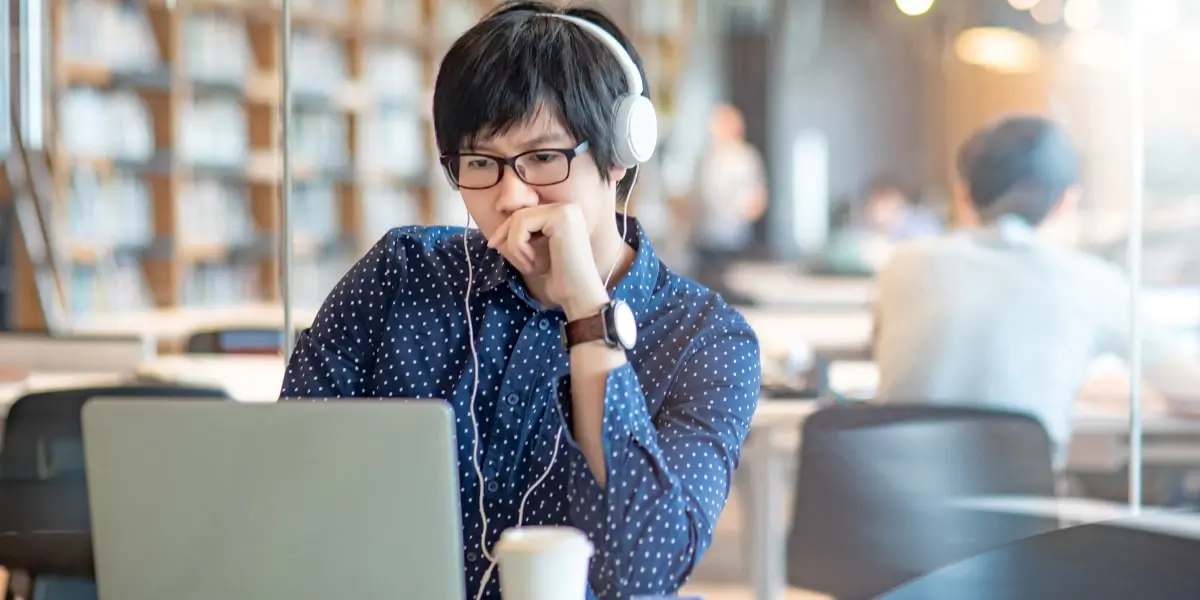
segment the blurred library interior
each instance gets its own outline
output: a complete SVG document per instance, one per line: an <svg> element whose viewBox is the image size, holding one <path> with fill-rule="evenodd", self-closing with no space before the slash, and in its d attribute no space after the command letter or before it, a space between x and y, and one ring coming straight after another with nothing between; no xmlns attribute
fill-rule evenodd
<svg viewBox="0 0 1200 600"><path fill-rule="evenodd" d="M1117 261L1124 260L1129 221L1132 136L1143 136L1145 147L1145 275L1150 284L1184 284L1196 279L1196 169L1195 103L1200 85L1188 75L1200 52L1189 23L1190 2L1147 0L1150 35L1144 56L1144 123L1132 129L1121 2L1034 0L773 2L762 0L608 0L600 3L633 33L662 123L659 151L641 175L632 210L682 271L689 261L686 209L708 137L707 117L718 103L729 102L743 113L746 139L764 156L769 202L743 258L806 264L840 239L834 233L862 216L873 185L886 180L907 203L952 226L953 152L970 132L1005 114L1049 114L1067 127L1086 157L1084 194L1070 218L1058 221L1053 234ZM44 147L47 249L55 261L66 315L80 318L165 307L224 305L278 300L279 65L277 3L248 0L54 0L45 2ZM293 42L293 157L297 303L316 306L353 261L389 228L405 224L462 224L466 212L440 173L432 143L429 101L437 61L452 40L491 7L487 0L297 0ZM25 242L10 227L7 328L40 329L45 325Z"/></svg>
<svg viewBox="0 0 1200 600"><path fill-rule="evenodd" d="M781 482L800 451L770 435L782 428L794 436L808 413L792 413L771 395L870 400L884 382L875 356L878 275L906 244L949 237L980 225L969 208L962 156L977 134L1012 116L1038 115L1062 127L1079 153L1077 197L1060 205L1034 235L1049 246L1091 256L1132 278L1132 346L1144 315L1173 334L1191 361L1200 361L1200 53L1200 0L590 0L614 18L636 46L658 115L659 141L627 204L666 265L719 291L743 313L760 338L764 390L743 463L759 469L738 485L695 578L709 599L779 600L785 583L838 595L833 584L808 586L789 561L804 553L785 541L792 486ZM225 326L280 330L284 284L303 329L341 278L388 230L405 225L465 225L467 210L439 164L432 122L432 91L441 59L454 40L501 3L497 0L291 0L289 26L281 20L281 0L8 0L10 61L0 72L13 125L0 142L0 331L66 336L133 335L153 350L120 370L78 364L29 369L148 376L161 380L219 383L240 399L277 399L283 368L271 335L247 343L272 363L180 357L222 353L195 340ZM1130 465L1151 470L1135 486L1147 503L1200 507L1200 411L1167 410L1170 388L1141 390L1140 345L1121 361L1097 360L1082 383L1069 459L1054 465L1058 492L1103 502L1128 502ZM720 151L726 142L748 151L753 191L740 209L721 202L745 192L727 184L740 167ZM1145 401L1146 446L1128 432L1130 407ZM0 339L0 364L21 361L25 346ZM280 41L290 31L291 65L285 95ZM281 112L290 109L287 174ZM286 222L293 254L280 256Z"/></svg>

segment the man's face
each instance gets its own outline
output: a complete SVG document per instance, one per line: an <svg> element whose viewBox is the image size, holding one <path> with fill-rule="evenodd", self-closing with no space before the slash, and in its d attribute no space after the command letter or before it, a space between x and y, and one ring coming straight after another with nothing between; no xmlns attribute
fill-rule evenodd
<svg viewBox="0 0 1200 600"><path fill-rule="evenodd" d="M601 219L612 219L615 209L616 183L625 173L625 169L614 168L607 182L602 179L591 153L586 150L569 159L570 151L578 147L583 140L576 139L547 111L539 111L530 122L514 126L502 134L477 141L474 147L461 149L461 153L477 153L502 158L510 158L523 155L518 161L518 168L531 183L522 180L510 166L504 166L500 182L486 189L460 189L468 211L485 238L490 239L498 227L514 212L542 204L570 203L578 206L583 214L590 234ZM485 169L494 169L495 165L486 159L467 156L460 161L459 181L464 184L473 171L482 176ZM543 238L533 241L538 265L549 265L547 241ZM534 185L543 181L553 181L565 176L562 181L544 185Z"/></svg>
<svg viewBox="0 0 1200 600"><path fill-rule="evenodd" d="M898 189L886 188L877 191L868 199L866 212L868 219L873 226L883 228L888 228L894 225L903 217L906 201L903 195Z"/></svg>

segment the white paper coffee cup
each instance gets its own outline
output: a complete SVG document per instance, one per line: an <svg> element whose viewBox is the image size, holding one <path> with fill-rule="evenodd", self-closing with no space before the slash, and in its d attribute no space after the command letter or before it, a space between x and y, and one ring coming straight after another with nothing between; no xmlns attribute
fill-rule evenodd
<svg viewBox="0 0 1200 600"><path fill-rule="evenodd" d="M503 532L495 549L503 600L585 600L587 591L589 564L594 551L593 546L584 533L575 528L563 526L535 526L529 527L511 528Z"/></svg>

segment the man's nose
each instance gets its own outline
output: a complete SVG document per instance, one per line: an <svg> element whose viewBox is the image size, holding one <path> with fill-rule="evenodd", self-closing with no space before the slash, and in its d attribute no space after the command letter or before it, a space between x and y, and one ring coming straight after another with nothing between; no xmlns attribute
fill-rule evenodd
<svg viewBox="0 0 1200 600"><path fill-rule="evenodd" d="M510 214L522 209L537 205L539 201L537 191L531 186L519 178L514 170L506 166L506 171L497 186L498 194L497 208L505 214Z"/></svg>

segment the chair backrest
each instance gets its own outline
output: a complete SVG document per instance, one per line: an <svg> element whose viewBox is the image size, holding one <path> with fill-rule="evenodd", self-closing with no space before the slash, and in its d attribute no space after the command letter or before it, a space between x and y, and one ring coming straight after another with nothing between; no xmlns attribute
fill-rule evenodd
<svg viewBox="0 0 1200 600"><path fill-rule="evenodd" d="M158 350L152 340L136 336L53 336L29 333L2 333L0 337L0 364L23 367L33 371L122 372L132 372L139 364L155 358Z"/></svg>
<svg viewBox="0 0 1200 600"><path fill-rule="evenodd" d="M199 331L189 334L186 344L186 352L190 354L261 354L276 355L280 353L285 342L282 328L272 327L240 327Z"/></svg>
<svg viewBox="0 0 1200 600"><path fill-rule="evenodd" d="M49 479L84 476L81 413L83 405L93 397L130 397L226 400L228 396L224 390L216 388L158 385L124 385L119 386L88 387L47 391L28 394L19 398L11 407L4 422L4 434L0 451L0 479Z"/></svg>
<svg viewBox="0 0 1200 600"><path fill-rule="evenodd" d="M1007 542L1057 528L1057 519L992 514L950 508L947 501L968 496L991 495L1055 496L1052 447L1043 426L1031 416L985 409L919 405L849 405L834 405L810 415L803 427L793 521L788 540L788 580L794 585L844 599L872 597L940 567Z"/></svg>
<svg viewBox="0 0 1200 600"><path fill-rule="evenodd" d="M988 600L999 598L1044 599L1077 598L1122 600L1130 598L1152 598L1156 600L1193 600L1200 597L1200 577L1196 577L1195 566L1200 559L1200 539L1195 532L1200 515L1179 514L1177 519L1193 523L1181 523L1178 529L1144 526L1156 517L1146 515L1072 527L1020 540L965 559L910 582L882 596L882 600Z"/></svg>

